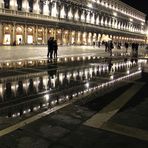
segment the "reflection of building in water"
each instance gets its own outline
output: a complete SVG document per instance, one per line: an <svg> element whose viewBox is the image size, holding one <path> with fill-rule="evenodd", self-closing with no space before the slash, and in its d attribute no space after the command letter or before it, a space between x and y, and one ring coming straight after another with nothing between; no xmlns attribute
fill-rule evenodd
<svg viewBox="0 0 148 148"><path fill-rule="evenodd" d="M132 41L145 42L144 27L145 29L145 15L141 12L118 0L92 0L90 1L70 0L10 0L0 0L0 44L11 45L15 40L17 44L46 44L49 37L53 36L58 40L58 44L62 44L67 45L67 44L86 45L91 45L96 42L105 40L109 38L116 42L126 41Z"/></svg>
<svg viewBox="0 0 148 148"><path fill-rule="evenodd" d="M33 74L16 76L9 78L4 79L0 84L0 101L3 108L3 104L7 104L6 108L10 108L5 111L1 108L0 109L0 114L9 112L9 116L11 116L11 109L13 106L14 112L19 110L19 115L25 114L31 111L34 111L49 103L48 101L52 101L52 98L57 99L61 98L61 96L74 95L75 96L77 92L84 91L84 90L86 82L90 82L92 83L88 86L93 85L97 85L104 81L103 77L109 77L109 73L108 64L96 64L98 65L93 65L89 67L83 67L80 69L76 69L73 71L61 70L63 71L58 71L53 75L52 69L49 70L51 70L51 74L50 75L50 71L46 72L39 73ZM133 65L128 60L128 62L113 63L116 68L115 72L116 71L122 71L121 66L124 67L124 72L126 72L127 67L130 71L130 69ZM45 94L49 94L50 96L51 97L47 96L44 98L40 96ZM133 63L135 67L136 67L136 63ZM10 102L14 102L12 106ZM52 102L53 104L56 102ZM60 95L58 94L61 93Z"/></svg>

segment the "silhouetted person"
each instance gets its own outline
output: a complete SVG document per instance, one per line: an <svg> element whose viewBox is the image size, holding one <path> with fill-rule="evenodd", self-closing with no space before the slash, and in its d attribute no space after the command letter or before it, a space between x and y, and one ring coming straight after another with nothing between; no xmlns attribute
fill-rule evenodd
<svg viewBox="0 0 148 148"><path fill-rule="evenodd" d="M129 45L126 41L125 43L125 45L126 53L127 53Z"/></svg>
<svg viewBox="0 0 148 148"><path fill-rule="evenodd" d="M108 52L109 51L108 42L103 43L105 44L105 52Z"/></svg>
<svg viewBox="0 0 148 148"><path fill-rule="evenodd" d="M4 99L7 101L10 99L14 98L14 93L12 88L12 84L9 82L7 83L6 84L6 88L4 92Z"/></svg>
<svg viewBox="0 0 148 148"><path fill-rule="evenodd" d="M25 91L23 87L23 82L21 81L19 81L18 84L17 92L16 93L17 97L21 97L25 95Z"/></svg>
<svg viewBox="0 0 148 148"><path fill-rule="evenodd" d="M53 50L55 60L57 57L57 52L58 48L57 41L55 39L53 42Z"/></svg>
<svg viewBox="0 0 148 148"><path fill-rule="evenodd" d="M113 43L111 40L108 44L108 48L110 53L110 56L112 56L112 49L114 48Z"/></svg>
<svg viewBox="0 0 148 148"><path fill-rule="evenodd" d="M48 40L48 51L47 56L48 58L50 53L50 59L52 59L53 51L53 42L54 38L52 37L51 36Z"/></svg>
<svg viewBox="0 0 148 148"><path fill-rule="evenodd" d="M111 72L113 64L112 63L112 59L109 59L108 64L108 68L110 73Z"/></svg>

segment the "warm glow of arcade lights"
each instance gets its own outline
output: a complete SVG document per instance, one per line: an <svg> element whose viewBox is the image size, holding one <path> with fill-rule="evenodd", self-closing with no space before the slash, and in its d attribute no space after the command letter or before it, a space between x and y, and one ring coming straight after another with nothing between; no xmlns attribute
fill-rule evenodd
<svg viewBox="0 0 148 148"><path fill-rule="evenodd" d="M47 93L44 97L46 102L50 101L49 100L49 95Z"/></svg>

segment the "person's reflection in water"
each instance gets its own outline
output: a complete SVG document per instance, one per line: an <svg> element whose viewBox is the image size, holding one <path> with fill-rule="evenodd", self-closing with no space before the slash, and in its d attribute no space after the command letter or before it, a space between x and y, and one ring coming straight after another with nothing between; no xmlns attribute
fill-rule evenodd
<svg viewBox="0 0 148 148"><path fill-rule="evenodd" d="M6 101L10 99L14 98L14 93L11 87L12 87L11 83L9 82L7 83L6 84L6 88L4 92L4 98Z"/></svg>
<svg viewBox="0 0 148 148"><path fill-rule="evenodd" d="M108 65L109 73L113 72L112 71L112 66L113 66L112 62L112 58L109 58L108 61Z"/></svg>
<svg viewBox="0 0 148 148"><path fill-rule="evenodd" d="M57 61L55 60L51 62L52 61L47 60L47 70L49 78L48 85L48 89L50 89L48 90L53 89L54 85L52 84L51 79L54 79L55 75L56 77L57 71ZM56 87L56 86L55 85L55 87Z"/></svg>
<svg viewBox="0 0 148 148"><path fill-rule="evenodd" d="M61 84L60 80L59 79L59 73L55 81L55 88L58 89L60 88Z"/></svg>
<svg viewBox="0 0 148 148"><path fill-rule="evenodd" d="M133 62L137 63L138 62L138 58L134 56L131 57L131 61L133 64Z"/></svg>
<svg viewBox="0 0 148 148"><path fill-rule="evenodd" d="M78 73L76 77L76 80L79 82L81 80L80 76L80 72L78 70Z"/></svg>
<svg viewBox="0 0 148 148"><path fill-rule="evenodd" d="M18 86L16 94L17 97L21 97L25 96L25 91L23 87L23 83L24 82L20 81L18 82Z"/></svg>
<svg viewBox="0 0 148 148"><path fill-rule="evenodd" d="M65 73L63 81L63 85L64 87L68 87L68 82L67 73Z"/></svg>
<svg viewBox="0 0 148 148"><path fill-rule="evenodd" d="M73 71L72 74L70 78L70 85L73 86L75 85L74 76L73 75Z"/></svg>
<svg viewBox="0 0 148 148"><path fill-rule="evenodd" d="M33 83L33 79L28 80L30 81L29 84L28 91L28 95L31 95L36 93L37 92L35 87Z"/></svg>
<svg viewBox="0 0 148 148"><path fill-rule="evenodd" d="M45 90L45 87L43 83L43 78L41 76L39 79L39 83L38 88L39 92L41 92Z"/></svg>
<svg viewBox="0 0 148 148"><path fill-rule="evenodd" d="M53 88L53 87L50 77L48 79L47 89L50 90Z"/></svg>

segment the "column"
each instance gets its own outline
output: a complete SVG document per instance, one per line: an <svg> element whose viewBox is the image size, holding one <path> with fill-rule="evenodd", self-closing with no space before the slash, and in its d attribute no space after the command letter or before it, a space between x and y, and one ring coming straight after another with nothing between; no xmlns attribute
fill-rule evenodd
<svg viewBox="0 0 148 148"><path fill-rule="evenodd" d="M11 38L12 36L11 44L15 43L13 42L16 41L16 28L15 23L13 23L12 30L12 34Z"/></svg>
<svg viewBox="0 0 148 148"><path fill-rule="evenodd" d="M57 33L56 28L53 28L53 35L54 39L56 39Z"/></svg>
<svg viewBox="0 0 148 148"><path fill-rule="evenodd" d="M79 41L80 39L80 45L82 45L83 38L83 34L80 30L79 35L79 39L80 37Z"/></svg>
<svg viewBox="0 0 148 148"><path fill-rule="evenodd" d="M0 21L0 45L2 45L3 39L3 32L2 23Z"/></svg>
<svg viewBox="0 0 148 148"><path fill-rule="evenodd" d="M43 39L42 44L45 44L45 37L46 39L45 34L45 28L43 26L42 29Z"/></svg>
<svg viewBox="0 0 148 148"><path fill-rule="evenodd" d="M72 43L72 31L70 30L68 30L68 45L71 45Z"/></svg>
<svg viewBox="0 0 148 148"><path fill-rule="evenodd" d="M84 33L86 34L85 37L85 45L88 45L88 32Z"/></svg>
<svg viewBox="0 0 148 148"><path fill-rule="evenodd" d="M75 34L75 42L77 46L78 44L78 31L76 31Z"/></svg>
<svg viewBox="0 0 148 148"><path fill-rule="evenodd" d="M25 25L24 28L24 44L27 44L27 25Z"/></svg>
<svg viewBox="0 0 148 148"><path fill-rule="evenodd" d="M36 24L35 28L34 41L34 42L36 45L38 41L37 37L38 39L38 26Z"/></svg>
<svg viewBox="0 0 148 148"><path fill-rule="evenodd" d="M65 32L65 30L63 29L61 29L62 42L62 45L64 45Z"/></svg>
<svg viewBox="0 0 148 148"><path fill-rule="evenodd" d="M47 26L44 30L45 33L44 36L45 34L44 43L47 44L48 36L48 31Z"/></svg>

